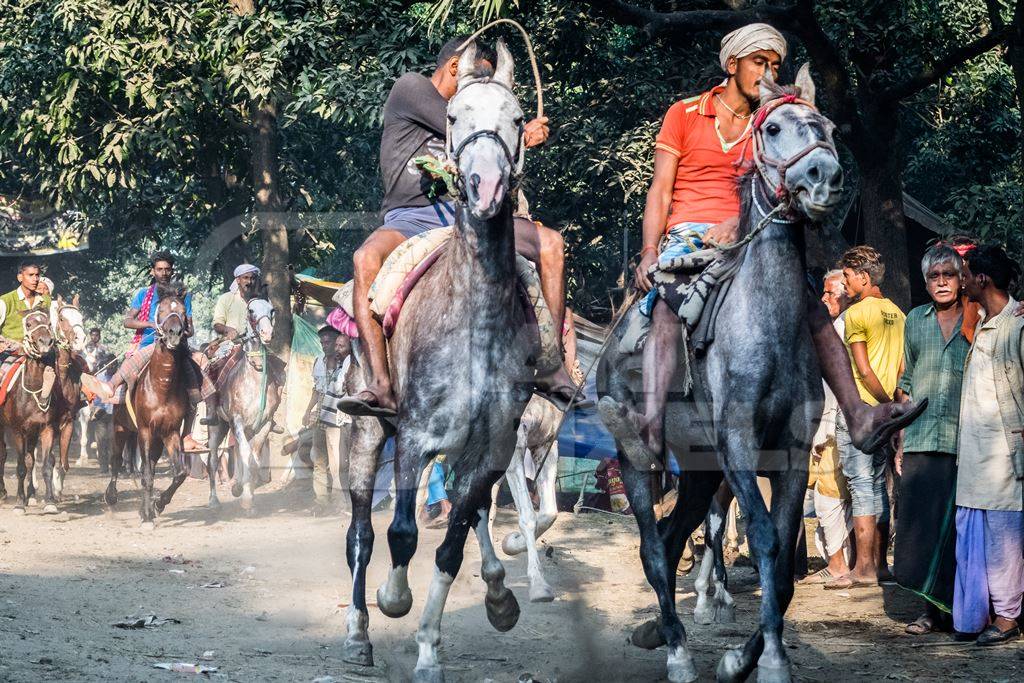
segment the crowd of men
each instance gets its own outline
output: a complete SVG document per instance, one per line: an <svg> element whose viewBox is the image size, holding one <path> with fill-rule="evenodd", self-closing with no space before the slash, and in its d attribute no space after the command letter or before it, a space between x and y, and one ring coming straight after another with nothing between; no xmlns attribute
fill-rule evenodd
<svg viewBox="0 0 1024 683"><path fill-rule="evenodd" d="M932 245L925 254L920 268L931 302L904 314L880 289L886 272L878 252L864 245L845 252L837 269L825 275L823 299L848 350L858 389L866 402L880 403L928 397L929 403L922 416L901 433L891 449L867 455L852 444L833 396L828 395L823 420L814 440L808 498L818 522L815 541L828 566L804 581L832 589L848 589L894 581L923 598L923 614L905 629L915 636L943 629L986 646L1018 639L1024 583L1024 449L1021 438L1024 409L1024 312L1008 291L1020 276L1020 268L998 245L978 245L961 237ZM892 518L896 521L893 572L887 562Z"/></svg>

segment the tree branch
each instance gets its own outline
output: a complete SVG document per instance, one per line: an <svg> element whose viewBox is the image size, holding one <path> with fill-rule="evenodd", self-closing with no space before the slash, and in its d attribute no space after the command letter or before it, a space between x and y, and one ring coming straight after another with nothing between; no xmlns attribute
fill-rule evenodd
<svg viewBox="0 0 1024 683"><path fill-rule="evenodd" d="M1008 40L1011 34L1010 30L1004 27L1000 30L994 30L986 35L951 52L931 65L925 66L920 72L901 83L883 90L876 96L881 99L895 103L924 89L937 82L944 76L960 65L985 53Z"/></svg>
<svg viewBox="0 0 1024 683"><path fill-rule="evenodd" d="M783 31L795 29L791 6L760 5L743 10L687 10L671 12L660 12L636 6L620 0L583 0L584 4L589 5L604 15L618 22L639 27L650 37L674 33L734 29L753 22L767 22Z"/></svg>

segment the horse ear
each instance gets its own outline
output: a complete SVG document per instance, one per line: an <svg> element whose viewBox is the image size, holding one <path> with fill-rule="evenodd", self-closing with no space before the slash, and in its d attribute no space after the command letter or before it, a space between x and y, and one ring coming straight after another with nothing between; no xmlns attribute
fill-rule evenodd
<svg viewBox="0 0 1024 683"><path fill-rule="evenodd" d="M495 66L494 80L502 84L511 89L513 84L514 64L514 60L503 39L498 39L496 46L497 60Z"/></svg>
<svg viewBox="0 0 1024 683"><path fill-rule="evenodd" d="M772 100L778 97L779 90L772 77L770 72L766 72L759 83L760 103L762 107Z"/></svg>
<svg viewBox="0 0 1024 683"><path fill-rule="evenodd" d="M800 97L814 106L815 100L816 88L810 73L810 66L809 62L805 62L798 71L794 84L800 91Z"/></svg>
<svg viewBox="0 0 1024 683"><path fill-rule="evenodd" d="M76 309L79 305L80 296L77 292L73 297L72 302L72 306L76 307Z"/></svg>
<svg viewBox="0 0 1024 683"><path fill-rule="evenodd" d="M469 80L473 78L475 73L475 67L477 56L477 49L475 41L468 45L459 58L457 74L458 86L460 88Z"/></svg>
<svg viewBox="0 0 1024 683"><path fill-rule="evenodd" d="M56 299L57 302L59 306L63 306L64 305L64 301L62 295L58 295Z"/></svg>

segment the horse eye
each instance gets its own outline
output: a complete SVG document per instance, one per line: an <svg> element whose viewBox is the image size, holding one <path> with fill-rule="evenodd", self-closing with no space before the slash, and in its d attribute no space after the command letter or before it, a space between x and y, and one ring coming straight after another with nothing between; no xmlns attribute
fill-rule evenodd
<svg viewBox="0 0 1024 683"><path fill-rule="evenodd" d="M524 118L521 116L514 118L514 123L516 126L520 126L523 124Z"/></svg>
<svg viewBox="0 0 1024 683"><path fill-rule="evenodd" d="M772 123L766 126L766 131L770 136L774 136L778 134L781 129L776 123Z"/></svg>
<svg viewBox="0 0 1024 683"><path fill-rule="evenodd" d="M454 124L456 121L456 117L452 116L453 115L448 115L448 119L449 123Z"/></svg>

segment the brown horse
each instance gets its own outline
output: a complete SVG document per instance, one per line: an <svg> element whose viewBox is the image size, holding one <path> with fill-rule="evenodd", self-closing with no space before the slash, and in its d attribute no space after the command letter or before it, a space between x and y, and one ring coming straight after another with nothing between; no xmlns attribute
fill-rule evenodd
<svg viewBox="0 0 1024 683"><path fill-rule="evenodd" d="M114 447L111 460L111 478L105 493L106 503L112 508L117 502L117 482L125 444L131 434L135 435L141 462L142 504L140 510L142 528L153 529L155 515L163 511L188 474L181 461L181 428L189 406L187 364L191 361L185 341L187 328L183 286L173 282L168 288L161 290L156 314L157 338L152 356L133 386L128 388L125 402L117 406L114 415ZM154 469L163 450L167 451L172 466L173 482L154 502Z"/></svg>
<svg viewBox="0 0 1024 683"><path fill-rule="evenodd" d="M0 409L0 426L11 431L14 446L18 454L17 470L18 482L17 501L14 508L15 514L24 514L29 499L36 494L31 479L37 445L44 454L51 453L56 427L56 416L51 395L43 398L41 392L48 363L45 358L51 353L54 343L48 312L45 308L36 308L22 314L25 333L23 348L27 357L20 375ZM44 512L56 512L51 472L44 469L47 503ZM4 439L0 437L0 472L2 472L7 455Z"/></svg>
<svg viewBox="0 0 1024 683"><path fill-rule="evenodd" d="M58 467L54 469L53 483L58 501L61 496L65 474L69 468L69 452L75 424L81 405L82 374L85 369L80 354L84 351L86 336L83 317L78 307L79 299L77 293L70 304L59 297L56 302L56 319L51 322L57 349L56 369L57 379L57 388L55 392L55 408L57 413L60 462Z"/></svg>
<svg viewBox="0 0 1024 683"><path fill-rule="evenodd" d="M209 458L208 467L210 487L209 507L216 510L220 505L216 492L220 445L229 430L235 436L237 456L234 461L232 493L235 497L241 496L240 505L250 514L254 513L252 496L254 484L258 484L259 468L258 456L273 427L273 417L279 404L284 383L284 363L266 349L273 335L274 311L268 300L257 296L249 301L247 307L247 331L239 340L241 347L231 352L242 355L235 364L224 369L218 381L220 396L217 423L209 428Z"/></svg>

